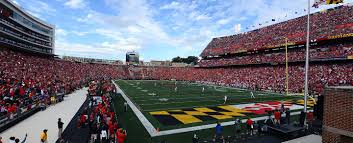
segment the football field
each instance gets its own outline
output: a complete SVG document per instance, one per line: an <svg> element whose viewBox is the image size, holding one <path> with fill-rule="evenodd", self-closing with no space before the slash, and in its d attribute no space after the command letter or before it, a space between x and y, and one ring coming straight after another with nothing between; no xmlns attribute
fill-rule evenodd
<svg viewBox="0 0 353 143"><path fill-rule="evenodd" d="M128 97L133 103L143 114L155 128L162 130L176 129L186 127L203 125L218 122L230 121L236 118L240 118L244 119L250 117L258 117L267 115L266 110L278 108L281 104L285 103L287 107L296 107L290 110L300 110L299 101L304 96L285 96L281 94L269 92L264 92L233 88L208 85L178 81L165 81L143 80L118 80L116 82L119 87ZM228 96L225 103L224 96ZM254 99L251 95L255 97Z"/></svg>

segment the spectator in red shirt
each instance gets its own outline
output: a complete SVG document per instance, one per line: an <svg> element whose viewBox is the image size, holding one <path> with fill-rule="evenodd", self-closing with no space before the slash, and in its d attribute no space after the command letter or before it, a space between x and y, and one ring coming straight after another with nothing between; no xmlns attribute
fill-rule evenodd
<svg viewBox="0 0 353 143"><path fill-rule="evenodd" d="M313 112L308 112L307 115L307 122L310 124L314 119L314 117Z"/></svg>
<svg viewBox="0 0 353 143"><path fill-rule="evenodd" d="M247 122L246 120L247 130L247 134L253 135L253 129L254 129L253 125L253 121L250 119L252 118L248 118Z"/></svg>
<svg viewBox="0 0 353 143"><path fill-rule="evenodd" d="M108 128L108 135L110 136L114 135L114 126L112 121L109 121Z"/></svg>
<svg viewBox="0 0 353 143"><path fill-rule="evenodd" d="M275 120L275 124L280 124L281 114L282 113L278 110L277 109L274 113Z"/></svg>
<svg viewBox="0 0 353 143"><path fill-rule="evenodd" d="M117 133L117 137L118 143L124 143L125 140L127 135L126 130L120 129L118 129L116 135Z"/></svg>
<svg viewBox="0 0 353 143"><path fill-rule="evenodd" d="M113 123L115 124L113 126L115 131L116 130L118 129L118 124L117 121Z"/></svg>
<svg viewBox="0 0 353 143"><path fill-rule="evenodd" d="M79 125L80 127L84 127L87 119L86 120L86 116L83 114L81 114L80 119Z"/></svg>

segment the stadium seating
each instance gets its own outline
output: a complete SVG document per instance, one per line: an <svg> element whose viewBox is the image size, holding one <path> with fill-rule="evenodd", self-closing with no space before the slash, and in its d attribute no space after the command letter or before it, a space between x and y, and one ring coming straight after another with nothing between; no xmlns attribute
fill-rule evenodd
<svg viewBox="0 0 353 143"><path fill-rule="evenodd" d="M290 43L298 43L305 42L306 26L306 17L302 16L291 20L276 24L252 31L236 35L229 36L217 38L214 38L204 50L201 55L201 57L214 56L220 55L228 53L237 53L241 52L254 51L262 49L277 47L277 46L285 43L285 36ZM329 36L335 36L337 35L353 33L353 12L352 14L353 7L347 6L342 6L322 12L315 13L311 16L311 20L310 27L311 31L310 35L312 39L320 40L329 38Z"/></svg>
<svg viewBox="0 0 353 143"><path fill-rule="evenodd" d="M234 56L225 58L221 57L219 58L205 59L198 64L202 67L215 67L219 66L242 65L253 64L276 63L285 63L285 54L282 50L282 52L271 53L255 54L251 54L243 56ZM337 44L335 45L329 45L311 47L310 53L310 57L312 61L319 60L329 60L334 58L343 59L347 59L348 56L353 55L353 46L350 44ZM305 48L301 48L299 49L293 49L288 52L288 61L291 62L305 61Z"/></svg>
<svg viewBox="0 0 353 143"><path fill-rule="evenodd" d="M52 99L58 100L60 94L67 94L85 85L89 80L103 77L122 78L125 73L110 65L104 65L76 63L37 56L6 50L2 50L0 54L0 103L1 115L9 118L20 110L28 110L40 103L50 104Z"/></svg>

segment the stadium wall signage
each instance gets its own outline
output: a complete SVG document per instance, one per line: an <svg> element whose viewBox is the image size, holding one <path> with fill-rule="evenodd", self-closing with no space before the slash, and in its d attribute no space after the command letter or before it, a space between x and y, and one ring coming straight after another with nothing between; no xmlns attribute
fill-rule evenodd
<svg viewBox="0 0 353 143"><path fill-rule="evenodd" d="M284 44L272 45L266 47L268 48L273 48L286 46L285 42ZM287 46L291 46L297 44L294 42L289 42L288 41Z"/></svg>
<svg viewBox="0 0 353 143"><path fill-rule="evenodd" d="M329 36L328 39L336 39L340 38L353 37L353 33L348 33L350 34L342 34L334 36Z"/></svg>

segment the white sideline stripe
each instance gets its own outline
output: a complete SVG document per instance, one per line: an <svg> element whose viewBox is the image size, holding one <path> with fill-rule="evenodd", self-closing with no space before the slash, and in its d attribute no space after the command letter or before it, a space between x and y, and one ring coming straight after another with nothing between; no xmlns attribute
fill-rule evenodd
<svg viewBox="0 0 353 143"><path fill-rule="evenodd" d="M149 121L142 113L132 102L126 95L119 87L115 82L113 79L112 81L118 91L120 92L122 96L126 101L132 110L138 118L145 128L150 135L151 136L153 137L157 135L157 132L153 125L149 122Z"/></svg>
<svg viewBox="0 0 353 143"><path fill-rule="evenodd" d="M189 132L193 131L202 130L206 129L215 128L216 124L217 123L204 125L190 127L175 129L168 130L157 132L155 128L154 127L141 112L131 101L119 87L115 82L116 81L112 80L113 83L116 87L118 91L120 91L121 94L131 108L139 119L150 135L152 137L154 137L168 135L180 133ZM267 120L268 116L264 116L262 117L252 118L253 121ZM222 122L221 125L224 126L234 125L234 121L229 121L225 122ZM291 112L291 115L298 115L302 112L299 111L297 112ZM240 121L244 122L243 123L248 119L244 119ZM313 110L309 110L307 111L311 111ZM272 117L273 118L274 118L273 114Z"/></svg>

